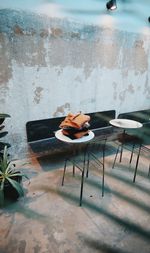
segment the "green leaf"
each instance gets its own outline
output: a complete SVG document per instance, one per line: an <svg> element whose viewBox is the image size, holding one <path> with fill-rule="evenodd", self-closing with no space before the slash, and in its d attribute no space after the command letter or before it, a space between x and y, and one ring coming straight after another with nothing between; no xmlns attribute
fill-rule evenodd
<svg viewBox="0 0 150 253"><path fill-rule="evenodd" d="M0 185L0 191L3 191L4 187L4 185L5 179L3 178Z"/></svg>
<svg viewBox="0 0 150 253"><path fill-rule="evenodd" d="M8 143L4 142L0 142L0 149L1 151L5 149L4 148L6 145L8 149L11 145Z"/></svg>
<svg viewBox="0 0 150 253"><path fill-rule="evenodd" d="M7 178L7 179L10 183L16 190L18 192L19 196L24 196L24 192L22 187L21 184L14 180L10 178Z"/></svg>
<svg viewBox="0 0 150 253"><path fill-rule="evenodd" d="M8 114L2 113L0 113L0 114L0 118L12 117Z"/></svg>
<svg viewBox="0 0 150 253"><path fill-rule="evenodd" d="M0 130L2 130L5 126L3 124L1 127L0 125Z"/></svg>
<svg viewBox="0 0 150 253"><path fill-rule="evenodd" d="M7 135L8 133L8 131L3 131L5 132L0 132L0 138L1 138Z"/></svg>
<svg viewBox="0 0 150 253"><path fill-rule="evenodd" d="M15 169L11 167L13 166L14 167L12 163L11 162L7 162L7 166L5 170L5 173L13 173L13 169ZM14 170L14 172L15 172L15 171Z"/></svg>
<svg viewBox="0 0 150 253"><path fill-rule="evenodd" d="M13 172L13 174L10 174L9 177L19 176L20 177L27 177L25 178L29 179L27 176L27 175L17 172Z"/></svg>
<svg viewBox="0 0 150 253"><path fill-rule="evenodd" d="M0 189L0 206L3 206L4 204L4 191Z"/></svg>
<svg viewBox="0 0 150 253"><path fill-rule="evenodd" d="M4 183L5 179L3 178L0 185L0 206L3 206L4 204Z"/></svg>
<svg viewBox="0 0 150 253"><path fill-rule="evenodd" d="M7 151L7 146L4 147L3 160L6 162L8 158Z"/></svg>
<svg viewBox="0 0 150 253"><path fill-rule="evenodd" d="M7 168L8 163L7 150L7 146L5 146L4 149L3 157L1 161L1 169L4 173Z"/></svg>

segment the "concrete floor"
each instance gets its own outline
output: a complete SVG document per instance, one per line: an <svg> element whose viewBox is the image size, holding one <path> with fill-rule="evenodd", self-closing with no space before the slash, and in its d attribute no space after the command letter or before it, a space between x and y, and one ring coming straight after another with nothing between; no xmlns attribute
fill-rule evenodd
<svg viewBox="0 0 150 253"><path fill-rule="evenodd" d="M129 152L125 150L122 163L117 163L115 169L111 169L114 153L106 157L105 191L105 195L102 199L101 192L101 181L102 170L92 166L90 170L89 178L85 180L84 188L83 203L82 207L79 207L80 173L77 172L75 178L72 177L72 172L71 167L68 168L65 180L65 186L61 186L62 173L64 164L62 155L35 156L18 161L17 166L22 168L22 171L26 172L30 178L30 183L24 180L25 197L20 199L15 203L8 204L5 208L0 210L0 253L102 253L134 253L150 253L150 180L147 176L148 170L148 160L144 157L140 160L136 183L132 183L134 162L128 168Z"/></svg>

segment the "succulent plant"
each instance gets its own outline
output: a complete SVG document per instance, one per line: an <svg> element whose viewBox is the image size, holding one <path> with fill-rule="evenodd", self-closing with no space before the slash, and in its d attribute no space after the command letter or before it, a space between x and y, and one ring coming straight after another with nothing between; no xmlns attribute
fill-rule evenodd
<svg viewBox="0 0 150 253"><path fill-rule="evenodd" d="M4 119L10 117L10 115L8 114L0 113L0 139L8 134L8 131L3 131L3 130L5 126L4 124L3 126L3 122L6 120ZM3 155L3 151L5 146L10 147L10 145L11 144L0 141L0 157L4 156Z"/></svg>
<svg viewBox="0 0 150 253"><path fill-rule="evenodd" d="M7 146L4 147L3 155L0 159L0 206L3 206L5 198L10 198L16 199L21 196L25 196L24 195L23 187L21 181L22 181L22 177L24 177L28 178L27 175L23 174L20 170L16 169L16 167L14 161L9 161L8 156L7 150Z"/></svg>

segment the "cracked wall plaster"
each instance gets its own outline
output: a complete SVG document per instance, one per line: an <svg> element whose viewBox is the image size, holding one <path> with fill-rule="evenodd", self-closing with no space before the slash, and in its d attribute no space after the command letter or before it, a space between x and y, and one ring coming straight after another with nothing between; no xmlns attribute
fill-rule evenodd
<svg viewBox="0 0 150 253"><path fill-rule="evenodd" d="M11 57L10 50L9 42L7 36L4 36L6 35L0 32L0 85L5 84L6 87L7 83L12 77Z"/></svg>
<svg viewBox="0 0 150 253"><path fill-rule="evenodd" d="M34 97L34 101L37 105L38 104L40 103L40 98L41 100L43 88L41 87L36 87L36 88L34 92L35 96Z"/></svg>
<svg viewBox="0 0 150 253"><path fill-rule="evenodd" d="M70 104L68 103L64 103L66 104L57 107L56 112L54 112L53 117L58 117L62 115L68 115L66 114L70 112Z"/></svg>
<svg viewBox="0 0 150 253"><path fill-rule="evenodd" d="M149 48L150 42L150 36L112 29L102 26L100 27L72 22L65 19L52 18L23 11L7 10L0 11L0 53L1 57L0 80L0 108L1 112L9 113L12 117L7 126L11 133L10 138L13 143L17 142L18 144L22 141L26 142L25 124L29 121L52 117L62 116L66 115L69 111L76 112L80 111L84 112L103 111L103 110L116 109L117 113L141 109L149 108L150 104L150 85L149 80L150 76L150 52Z"/></svg>

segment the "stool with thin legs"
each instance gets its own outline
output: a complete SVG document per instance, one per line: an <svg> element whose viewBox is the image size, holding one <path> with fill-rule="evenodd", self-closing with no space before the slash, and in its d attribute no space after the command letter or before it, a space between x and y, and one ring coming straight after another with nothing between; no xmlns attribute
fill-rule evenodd
<svg viewBox="0 0 150 253"><path fill-rule="evenodd" d="M75 168L77 168L81 173L81 178L80 193L79 204L81 207L82 203L83 193L84 179L86 164L87 147L87 144L85 144L81 151L80 147L78 150L77 144L75 147L73 156L67 157L65 160L64 168L63 173L62 182L62 186L64 185L64 181L66 172L67 165L70 163L72 164L73 172L73 176L75 176ZM78 153L80 153L80 157L78 157Z"/></svg>
<svg viewBox="0 0 150 253"><path fill-rule="evenodd" d="M67 167L69 162L72 164L73 172L73 176L75 176L75 168L77 168L81 173L81 180L80 193L80 197L79 204L81 207L82 203L83 193L84 177L86 165L86 156L87 146L90 141L95 137L95 134L91 131L89 129L88 135L86 135L78 139L72 139L67 136L63 135L62 130L59 130L55 132L55 137L59 140L63 142L67 143L72 146L73 150L72 156L68 154L65 160L64 168L63 172L62 183L62 187L64 184L65 176Z"/></svg>
<svg viewBox="0 0 150 253"><path fill-rule="evenodd" d="M87 149L87 166L86 177L88 177L89 173L90 163L93 163L99 166L100 168L102 165L102 198L104 195L104 185L105 167L105 149L106 145L107 137L100 137L96 140L92 142L91 142Z"/></svg>
<svg viewBox="0 0 150 253"><path fill-rule="evenodd" d="M142 144L139 145L141 146L139 146L137 151L136 149L137 153L137 157L135 169L134 174L133 181L134 183L137 175L137 173L139 162L140 155L141 157L143 153L143 156L148 158L149 159L148 172L148 178L150 175L150 147L148 147ZM132 161L132 157L131 156L130 161ZM135 146L133 147L134 149L135 150Z"/></svg>

